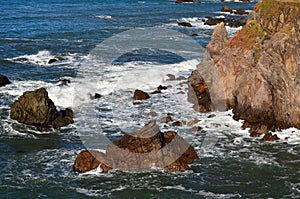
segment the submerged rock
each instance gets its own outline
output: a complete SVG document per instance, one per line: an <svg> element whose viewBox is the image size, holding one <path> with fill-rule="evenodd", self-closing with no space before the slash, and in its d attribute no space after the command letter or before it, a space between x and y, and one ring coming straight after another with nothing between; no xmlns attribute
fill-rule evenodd
<svg viewBox="0 0 300 199"><path fill-rule="evenodd" d="M179 27L180 26L187 27L192 27L191 23L187 22L178 22Z"/></svg>
<svg viewBox="0 0 300 199"><path fill-rule="evenodd" d="M178 4L183 3L191 3L195 1L193 0L176 0L177 5Z"/></svg>
<svg viewBox="0 0 300 199"><path fill-rule="evenodd" d="M3 75L0 74L0 87L6 86L7 85L11 83L7 77Z"/></svg>
<svg viewBox="0 0 300 199"><path fill-rule="evenodd" d="M230 7L226 6L224 6L221 10L221 12L227 12L232 13L233 11Z"/></svg>
<svg viewBox="0 0 300 199"><path fill-rule="evenodd" d="M52 100L48 96L48 94L45 88L41 88L34 91L30 91L24 92L22 96L21 96L11 105L10 118L24 124L31 125L38 127L38 129L43 131L50 127L57 128L68 125L69 124L74 123L73 118L73 113L71 109L62 110L58 112Z"/></svg>
<svg viewBox="0 0 300 199"><path fill-rule="evenodd" d="M95 155L86 151L86 150L78 154L74 164L73 170L79 172L85 172L96 168L100 165L103 171L101 172L105 172L111 169L131 170L134 169L149 169L153 167L158 167L173 171L182 171L190 169L188 165L197 159L197 155L193 147L189 144L175 132L171 131L163 133L161 132L155 122L151 122L140 130L129 134L125 134L120 140L112 142L107 148L106 155L102 153L96 152ZM91 157L92 154L95 157Z"/></svg>
<svg viewBox="0 0 300 199"><path fill-rule="evenodd" d="M278 130L293 127L300 129L300 84L299 79L300 47L300 31L299 27L300 21L300 4L270 0L264 0L257 4L253 13L253 20L248 20L246 25L232 38L228 41L226 30L222 25L217 26L211 41L207 47L201 63L197 66L197 70L193 72L189 79L191 83L195 82L190 95L195 95L197 88L206 84L209 90L209 95L211 102L205 103L205 109L198 108L199 111L233 109L234 119L238 120L241 119L245 120L253 136L270 131ZM203 104L201 96L197 93L194 102L198 106Z"/></svg>

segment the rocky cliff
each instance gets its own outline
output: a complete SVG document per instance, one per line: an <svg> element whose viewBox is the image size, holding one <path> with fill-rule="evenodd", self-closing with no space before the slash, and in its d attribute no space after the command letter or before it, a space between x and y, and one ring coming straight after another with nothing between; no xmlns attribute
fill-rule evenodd
<svg viewBox="0 0 300 199"><path fill-rule="evenodd" d="M222 23L217 26L212 36L211 41L207 47L202 61L197 67L189 79L190 88L189 96L195 104L195 108L200 111L222 110L233 109L235 119L244 119L244 127L249 127L253 136L268 132L270 130L278 130L290 127L295 127L300 129L300 81L299 77L300 69L300 2L291 1L264 0L255 6L252 19L247 21L247 24L232 38L228 40L226 29Z"/></svg>

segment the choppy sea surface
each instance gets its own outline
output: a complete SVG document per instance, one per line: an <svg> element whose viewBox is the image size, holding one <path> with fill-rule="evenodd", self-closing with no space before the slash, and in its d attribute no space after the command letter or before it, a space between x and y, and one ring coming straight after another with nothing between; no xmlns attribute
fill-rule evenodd
<svg viewBox="0 0 300 199"><path fill-rule="evenodd" d="M300 198L300 130L290 129L277 133L280 140L272 143L264 142L259 138L251 138L246 130L241 129L242 121L233 121L231 112L196 113L187 99L187 89L186 78L201 60L203 50L210 40L214 26L203 25L205 17L222 17L241 18L237 15L221 13L220 9L225 5L235 9L240 7L250 11L256 3L233 3L214 0L204 0L200 3L175 4L173 0L117 0L113 1L99 0L78 1L74 0L8 0L0 0L0 73L8 76L12 84L0 88L0 198ZM104 151L107 142L102 137L112 140L120 138L124 133L134 131L142 127L152 120L156 120L162 131L175 130L191 144L195 147L200 158L191 165L191 170L187 172L170 172L155 168L145 171L113 171L107 174L102 174L97 170L84 174L73 173L72 166L76 156L84 148L96 148ZM50 132L42 133L37 131L32 127L20 124L9 118L9 105L25 91L36 89L44 86L58 108L73 108L75 115L75 124ZM152 93L160 84L170 87L160 94L152 95L150 100L140 103L132 103L133 90L137 88ZM163 123L160 119L168 115L184 124L180 127ZM192 131L188 121L198 120L194 127L202 127L200 131ZM227 28L230 38L241 28ZM190 22L192 27L178 26L177 22ZM97 93L103 96L95 101L90 97ZM63 78L72 81L67 85L60 85ZM53 64L48 62L52 59L57 59ZM192 49L194 45L199 51Z"/></svg>

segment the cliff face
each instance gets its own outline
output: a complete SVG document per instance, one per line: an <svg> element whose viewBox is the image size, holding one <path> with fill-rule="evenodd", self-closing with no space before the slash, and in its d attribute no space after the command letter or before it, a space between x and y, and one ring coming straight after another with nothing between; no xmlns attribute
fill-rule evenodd
<svg viewBox="0 0 300 199"><path fill-rule="evenodd" d="M263 0L255 6L253 14L253 19L248 21L247 23L232 39L228 40L226 30L223 24L219 24L214 31L211 41L207 47L203 60L198 66L189 79L191 89L190 96L194 96L195 108L200 111L220 110L233 109L235 119L241 119L245 120L245 127L251 127L251 132L264 133L269 130L282 129L290 127L295 127L300 129L300 19L300 2L292 1ZM200 85L205 87L206 98L211 100L209 103L203 104L200 99L204 96L198 93Z"/></svg>

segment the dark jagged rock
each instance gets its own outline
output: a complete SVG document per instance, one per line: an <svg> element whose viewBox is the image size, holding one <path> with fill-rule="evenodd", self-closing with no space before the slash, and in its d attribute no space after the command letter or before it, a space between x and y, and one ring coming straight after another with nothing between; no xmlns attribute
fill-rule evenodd
<svg viewBox="0 0 300 199"><path fill-rule="evenodd" d="M52 100L48 96L48 94L45 88L41 88L34 91L27 91L14 102L11 106L10 118L16 120L21 123L27 124L28 125L32 125L36 126L39 130L44 131L51 128L58 128L73 123L73 113L71 109L62 110L58 112Z"/></svg>
<svg viewBox="0 0 300 199"><path fill-rule="evenodd" d="M62 79L57 82L58 84L59 82L58 86L69 86L67 85L71 83L72 82L68 79Z"/></svg>
<svg viewBox="0 0 300 199"><path fill-rule="evenodd" d="M58 61L59 60L55 58L51 58L48 62L48 64L50 64L54 63Z"/></svg>
<svg viewBox="0 0 300 199"><path fill-rule="evenodd" d="M204 110L211 108L213 110L224 110L233 109L234 119L238 120L243 119L246 123L253 137L267 132L292 127L300 128L300 85L299 81L300 43L300 31L299 27L300 21L300 4L289 1L282 2L274 0L264 0L255 6L253 14L253 19L249 19L244 27L232 38L228 40L225 27L221 24L217 26L211 41L208 45L202 61L197 67L197 72L193 72L189 79L199 79L195 87L203 86L203 80L209 88L209 96L212 102L210 107ZM198 105L200 100L195 100Z"/></svg>
<svg viewBox="0 0 300 199"><path fill-rule="evenodd" d="M205 20L204 25L209 25L211 26L219 24L223 22L226 26L233 27L238 27L243 26L245 25L247 20L244 18L239 19L223 18L214 18L208 17L206 21Z"/></svg>
<svg viewBox="0 0 300 199"><path fill-rule="evenodd" d="M179 126L179 127L183 126L182 122L178 121L176 121L171 124L174 126Z"/></svg>
<svg viewBox="0 0 300 199"><path fill-rule="evenodd" d="M99 99L103 96L101 94L97 93L95 93L94 98L95 99Z"/></svg>
<svg viewBox="0 0 300 199"><path fill-rule="evenodd" d="M134 93L133 99L136 100L145 100L150 98L149 94L141 90L136 89Z"/></svg>
<svg viewBox="0 0 300 199"><path fill-rule="evenodd" d="M195 1L193 0L176 0L177 5L178 4L183 3L193 3Z"/></svg>
<svg viewBox="0 0 300 199"><path fill-rule="evenodd" d="M3 75L0 74L0 87L5 86L9 84L11 84L11 83L7 77Z"/></svg>
<svg viewBox="0 0 300 199"><path fill-rule="evenodd" d="M279 139L276 134L272 135L272 133L268 133L264 135L263 140L266 141L272 141L270 142L274 141L279 140Z"/></svg>
<svg viewBox="0 0 300 199"><path fill-rule="evenodd" d="M191 23L187 22L178 22L179 27L180 26L187 27L192 27Z"/></svg>
<svg viewBox="0 0 300 199"><path fill-rule="evenodd" d="M82 152L77 156L73 169L74 171L85 172L96 168L100 165L105 165L106 171L112 168L115 169L127 170L138 169L151 169L153 166L162 168L173 171L182 171L190 169L188 165L197 159L197 155L193 147L189 144L175 132L171 131L164 133L160 132L159 128L153 121L137 132L126 134L119 140L112 143L107 147L106 154L96 152L96 156L100 158L94 157L86 150Z"/></svg>

